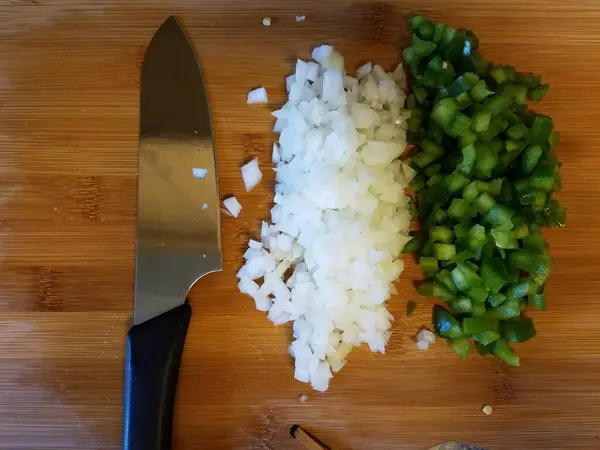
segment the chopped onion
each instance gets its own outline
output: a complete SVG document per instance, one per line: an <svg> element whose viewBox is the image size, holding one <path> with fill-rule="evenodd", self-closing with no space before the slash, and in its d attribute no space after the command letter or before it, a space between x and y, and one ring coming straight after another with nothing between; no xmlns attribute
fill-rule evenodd
<svg viewBox="0 0 600 450"><path fill-rule="evenodd" d="M356 71L356 78L360 80L362 78L371 72L373 66L372 62L369 62L359 67Z"/></svg>
<svg viewBox="0 0 600 450"><path fill-rule="evenodd" d="M406 148L406 121L408 114L404 107L406 96L396 82L398 75L372 66L363 69L361 79L344 76L343 57L330 46L324 45L313 50L312 57L320 63L297 61L295 74L287 78L288 103L272 114L276 119L274 130L279 133L279 146L273 146L276 180L274 205L271 211L271 224L262 222L259 242L252 239L244 256L245 264L237 274L240 290L253 298L257 309L268 312L267 317L277 326L293 320L293 341L287 350L295 360L295 379L312 384L313 389L325 391L334 373L342 369L352 348L365 342L373 352L385 353L393 317L386 307L386 300L396 291L392 283L404 269L401 251L410 238L408 234L410 216L405 189L415 172L398 158ZM424 339L417 346L427 348L430 342Z"/></svg>
<svg viewBox="0 0 600 450"><path fill-rule="evenodd" d="M251 191L262 179L262 173L259 168L258 164L258 160L255 158L241 168L242 177L244 182L245 188L247 192Z"/></svg>
<svg viewBox="0 0 600 450"><path fill-rule="evenodd" d="M271 24L271 18L269 17L263 17L262 20L262 24L267 27L269 27Z"/></svg>
<svg viewBox="0 0 600 450"><path fill-rule="evenodd" d="M306 16L302 15L300 16L296 16L296 22L303 22L306 18Z"/></svg>
<svg viewBox="0 0 600 450"><path fill-rule="evenodd" d="M207 176L208 170L203 168L193 168L192 171L192 173L194 177L199 179L203 179Z"/></svg>
<svg viewBox="0 0 600 450"><path fill-rule="evenodd" d="M425 340L420 340L422 341L417 341L417 342L416 346L418 350L428 350L429 345L430 345L429 341Z"/></svg>
<svg viewBox="0 0 600 450"><path fill-rule="evenodd" d="M416 337L417 341L426 341L430 344L434 344L436 338L434 333L429 330L425 328L423 328L417 333Z"/></svg>
<svg viewBox="0 0 600 450"><path fill-rule="evenodd" d="M275 164L279 163L281 160L281 158L279 148L276 143L273 144L272 157L272 162Z"/></svg>
<svg viewBox="0 0 600 450"><path fill-rule="evenodd" d="M268 103L267 91L264 87L260 87L249 92L247 99L247 104L264 104Z"/></svg>
<svg viewBox="0 0 600 450"><path fill-rule="evenodd" d="M242 209L241 205L235 196L233 196L223 200L223 204L228 212L234 217L237 218Z"/></svg>

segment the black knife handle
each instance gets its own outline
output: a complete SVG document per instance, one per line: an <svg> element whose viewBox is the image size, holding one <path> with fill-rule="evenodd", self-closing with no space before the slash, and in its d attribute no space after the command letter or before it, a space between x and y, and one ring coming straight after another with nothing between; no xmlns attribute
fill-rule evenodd
<svg viewBox="0 0 600 450"><path fill-rule="evenodd" d="M171 450L171 444L176 388L181 359L191 314L191 306L187 303L131 328L127 335L124 404L124 423L123 450Z"/></svg>

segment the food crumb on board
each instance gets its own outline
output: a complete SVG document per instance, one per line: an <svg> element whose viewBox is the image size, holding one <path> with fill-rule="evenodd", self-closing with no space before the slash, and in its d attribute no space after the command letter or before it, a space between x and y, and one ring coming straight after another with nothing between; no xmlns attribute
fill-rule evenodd
<svg viewBox="0 0 600 450"><path fill-rule="evenodd" d="M488 416L492 414L493 410L492 406L491 406L487 404L483 406L482 411Z"/></svg>
<svg viewBox="0 0 600 450"><path fill-rule="evenodd" d="M308 397L308 396L304 394L300 396L299 400L301 403L305 403L307 401Z"/></svg>
<svg viewBox="0 0 600 450"><path fill-rule="evenodd" d="M262 24L267 27L269 27L271 24L271 18L269 17L263 17L262 20Z"/></svg>
<svg viewBox="0 0 600 450"><path fill-rule="evenodd" d="M303 22L306 18L306 16L302 15L300 16L296 16L296 22Z"/></svg>

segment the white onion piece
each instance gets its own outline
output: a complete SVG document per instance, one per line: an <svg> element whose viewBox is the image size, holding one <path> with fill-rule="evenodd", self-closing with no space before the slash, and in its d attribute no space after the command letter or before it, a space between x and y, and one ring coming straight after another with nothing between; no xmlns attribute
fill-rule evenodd
<svg viewBox="0 0 600 450"><path fill-rule="evenodd" d="M199 179L203 179L207 176L208 170L204 168L193 168L192 171L192 173L194 177Z"/></svg>
<svg viewBox="0 0 600 450"><path fill-rule="evenodd" d="M242 177L244 182L245 188L247 192L251 191L262 179L262 173L259 168L258 164L258 160L255 158L241 168Z"/></svg>
<svg viewBox="0 0 600 450"><path fill-rule="evenodd" d="M235 196L233 196L223 200L223 204L228 212L234 217L237 218L242 209L241 205Z"/></svg>
<svg viewBox="0 0 600 450"><path fill-rule="evenodd" d="M372 62L368 62L357 69L355 75L357 79L361 79L362 78L371 72L373 66Z"/></svg>
<svg viewBox="0 0 600 450"><path fill-rule="evenodd" d="M272 157L272 163L275 164L279 163L281 160L281 158L279 148L276 143L273 144Z"/></svg>
<svg viewBox="0 0 600 450"><path fill-rule="evenodd" d="M326 44L313 50L312 58L320 63L297 61L295 74L287 78L288 103L272 113L276 120L274 128L279 134L279 145L274 144L272 158L275 164L276 180L274 203L271 213L272 224L262 222L259 241L251 241L244 257L246 262L237 274L241 290L253 298L257 309L268 312L267 318L277 325L293 320L293 340L288 350L295 360L295 378L321 391L326 390L334 373L342 369L353 347L365 342L373 352L383 353L391 335L390 329L393 317L386 307L386 301L395 290L392 283L404 269L401 252L409 237L410 216L405 188L415 172L398 158L406 149L406 121L408 114L404 107L406 96L396 82L398 74L385 73L378 65L375 73L372 64L354 77L344 76L343 57ZM430 341L422 340L418 347L427 348Z"/></svg>
<svg viewBox="0 0 600 450"><path fill-rule="evenodd" d="M260 87L249 92L247 98L247 104L264 104L268 103L268 98L266 89L264 87Z"/></svg>
<svg viewBox="0 0 600 450"><path fill-rule="evenodd" d="M430 344L434 344L436 338L434 333L429 330L425 328L423 328L417 333L416 337L417 341L426 341Z"/></svg>
<svg viewBox="0 0 600 450"><path fill-rule="evenodd" d="M423 341L417 341L417 342L416 346L418 350L428 350L430 344L429 341L425 340L421 340Z"/></svg>

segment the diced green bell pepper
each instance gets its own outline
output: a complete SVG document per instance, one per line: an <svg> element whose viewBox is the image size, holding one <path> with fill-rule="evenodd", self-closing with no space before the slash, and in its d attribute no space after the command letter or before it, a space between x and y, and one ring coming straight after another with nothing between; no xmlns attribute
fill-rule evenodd
<svg viewBox="0 0 600 450"><path fill-rule="evenodd" d="M496 358L512 366L520 366L520 358L513 351L505 340L500 339L495 342L494 349L492 353Z"/></svg>
<svg viewBox="0 0 600 450"><path fill-rule="evenodd" d="M528 341L536 335L536 330L534 326L532 318L515 317L501 323L501 329L502 335L506 340L519 343Z"/></svg>
<svg viewBox="0 0 600 450"><path fill-rule="evenodd" d="M435 305L433 308L433 323L435 332L442 337L450 339L459 338L463 336L463 333L459 323L448 311L439 305Z"/></svg>
<svg viewBox="0 0 600 450"><path fill-rule="evenodd" d="M456 339L449 339L448 343L453 351L462 359L466 359L467 356L473 347L473 344L470 339L462 338L458 338Z"/></svg>

